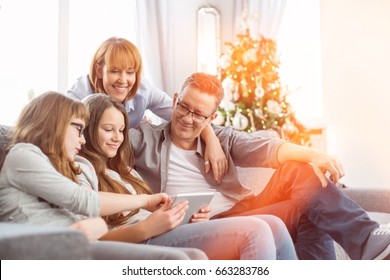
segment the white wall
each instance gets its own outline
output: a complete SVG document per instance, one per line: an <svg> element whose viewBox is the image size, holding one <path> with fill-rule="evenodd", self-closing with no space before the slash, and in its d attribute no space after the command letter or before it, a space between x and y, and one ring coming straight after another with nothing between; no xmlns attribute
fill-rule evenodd
<svg viewBox="0 0 390 280"><path fill-rule="evenodd" d="M328 151L341 159L344 164L347 174L343 181L347 186L356 187L364 186L373 187L390 187L390 131L389 127L390 119L389 109L390 99L389 67L390 63L390 1L384 0L321 0L323 82L326 122L328 129Z"/></svg>

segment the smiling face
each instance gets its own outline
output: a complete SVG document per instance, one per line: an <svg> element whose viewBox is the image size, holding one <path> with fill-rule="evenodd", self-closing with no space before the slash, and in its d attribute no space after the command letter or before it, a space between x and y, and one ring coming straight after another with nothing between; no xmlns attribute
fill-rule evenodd
<svg viewBox="0 0 390 280"><path fill-rule="evenodd" d="M74 161L76 155L78 154L81 149L81 145L85 144L85 139L83 133L82 133L85 126L85 124L83 120L77 118L73 118L67 128L66 128L64 141L64 145L68 161Z"/></svg>
<svg viewBox="0 0 390 280"><path fill-rule="evenodd" d="M175 93L174 99L175 109L173 112L171 124L171 132L172 142L177 146L183 149L195 149L196 145L196 139L202 131L216 116L215 111L217 108L217 102L215 96L203 92L199 89L187 85L183 90L180 96L180 105L177 104L179 95ZM194 121L193 113L197 114L200 116L205 116L204 121L198 122ZM188 114L182 114L184 106Z"/></svg>
<svg viewBox="0 0 390 280"><path fill-rule="evenodd" d="M109 107L111 108L106 109L103 114L100 120L98 130L99 144L106 157L110 158L114 157L117 153L119 148L123 141L124 137L123 132L125 128L125 122L123 114L117 109L113 107Z"/></svg>
<svg viewBox="0 0 390 280"><path fill-rule="evenodd" d="M112 97L116 100L123 103L126 99L134 85L136 81L136 73L133 68L123 69L119 67L114 66L110 67L97 65L97 74L100 79L102 79L103 86L106 93L107 94Z"/></svg>

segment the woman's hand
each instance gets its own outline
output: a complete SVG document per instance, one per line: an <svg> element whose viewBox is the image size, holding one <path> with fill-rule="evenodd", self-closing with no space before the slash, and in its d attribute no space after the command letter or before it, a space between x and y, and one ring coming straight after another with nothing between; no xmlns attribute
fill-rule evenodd
<svg viewBox="0 0 390 280"><path fill-rule="evenodd" d="M184 218L185 212L188 208L188 201L184 201L175 206L171 208L172 201L166 201L161 207L152 213L148 218L143 221L144 230L147 234L147 239L152 237L157 236L171 230L180 225Z"/></svg>
<svg viewBox="0 0 390 280"><path fill-rule="evenodd" d="M163 205L167 203L170 205L172 202L172 200L167 194L163 193L160 193L156 194L146 195L146 199L145 206L141 208L143 208L151 212L153 212L158 209Z"/></svg>
<svg viewBox="0 0 390 280"><path fill-rule="evenodd" d="M83 220L82 220L71 225L70 228L73 228L79 230L84 233L89 241L94 241L98 239L104 235L108 232L107 224L106 223L103 219L98 217L99 218L90 218Z"/></svg>
<svg viewBox="0 0 390 280"><path fill-rule="evenodd" d="M191 219L191 223L194 223L199 222L206 221L210 220L210 216L211 208L208 206L206 206L198 211L197 213L193 214L192 218Z"/></svg>

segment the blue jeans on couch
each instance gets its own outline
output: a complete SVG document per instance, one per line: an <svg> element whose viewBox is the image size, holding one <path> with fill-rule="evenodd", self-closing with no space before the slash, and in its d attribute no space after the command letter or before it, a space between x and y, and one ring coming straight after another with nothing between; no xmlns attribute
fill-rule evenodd
<svg viewBox="0 0 390 280"><path fill-rule="evenodd" d="M269 182L262 192L254 198L245 199L236 204L232 209L213 218L232 216L245 216L263 214L273 214L282 219L285 223L295 244L298 258L303 259L335 259L333 240L340 244L348 254L351 259L361 259L362 254L365 243L372 230L379 226L377 222L371 220L363 209L347 196L329 180L326 188L322 188L319 180L310 164L292 161L284 164L276 170Z"/></svg>

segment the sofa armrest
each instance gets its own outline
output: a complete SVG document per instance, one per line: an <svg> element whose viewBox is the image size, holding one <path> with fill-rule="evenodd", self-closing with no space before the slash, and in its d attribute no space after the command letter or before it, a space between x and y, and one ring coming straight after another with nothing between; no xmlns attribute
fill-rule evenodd
<svg viewBox="0 0 390 280"><path fill-rule="evenodd" d="M346 188L342 190L344 190L348 196L358 204L364 209L369 212L379 212L390 213L390 188Z"/></svg>
<svg viewBox="0 0 390 280"><path fill-rule="evenodd" d="M83 233L74 229L59 227L52 227L40 225L19 224L7 223L2 222L0 225L0 259L17 260L27 259L31 260L56 259L90 259L89 242Z"/></svg>

